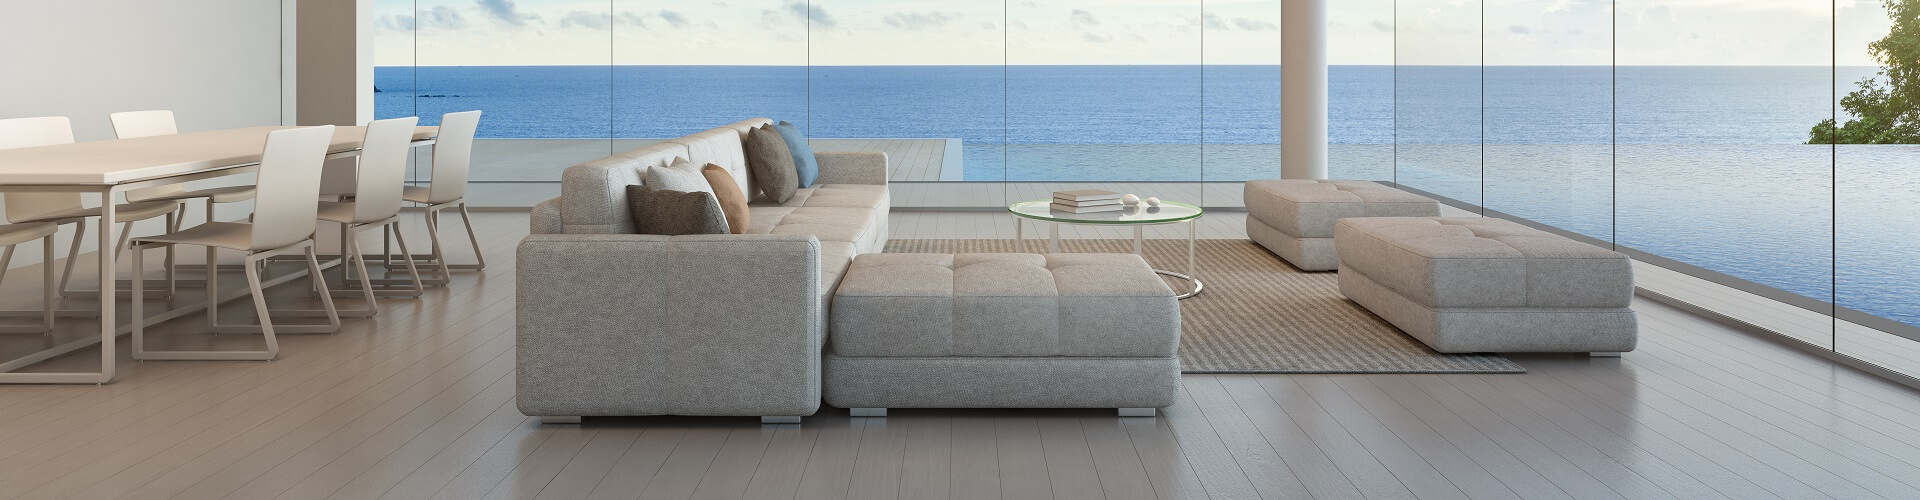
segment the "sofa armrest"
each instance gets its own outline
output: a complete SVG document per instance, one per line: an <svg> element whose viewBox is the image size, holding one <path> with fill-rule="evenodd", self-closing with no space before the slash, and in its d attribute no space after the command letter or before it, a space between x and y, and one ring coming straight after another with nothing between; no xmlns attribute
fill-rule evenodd
<svg viewBox="0 0 1920 500"><path fill-rule="evenodd" d="M527 236L518 247L517 288L518 407L524 414L542 416L633 415L801 416L814 414L819 405L824 319L820 290L820 243L812 235L696 235L686 236L555 234Z"/></svg>
<svg viewBox="0 0 1920 500"><path fill-rule="evenodd" d="M561 197L556 197L536 204L531 210L529 216L530 234L558 234L563 232L563 225L561 213Z"/></svg>
<svg viewBox="0 0 1920 500"><path fill-rule="evenodd" d="M888 183L888 158L885 152L818 152L814 155L819 165L819 176L815 184L855 184L884 185Z"/></svg>

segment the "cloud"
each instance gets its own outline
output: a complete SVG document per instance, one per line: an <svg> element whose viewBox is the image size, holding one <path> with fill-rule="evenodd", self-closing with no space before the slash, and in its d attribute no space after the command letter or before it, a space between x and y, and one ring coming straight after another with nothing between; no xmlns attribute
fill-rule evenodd
<svg viewBox="0 0 1920 500"><path fill-rule="evenodd" d="M837 26L837 22L821 5L811 5L807 2L798 1L789 3L785 6L790 13L803 19L808 20L811 26L826 28L832 28Z"/></svg>
<svg viewBox="0 0 1920 500"><path fill-rule="evenodd" d="M1070 24L1074 26L1083 28L1088 27L1099 26L1102 22L1091 13L1085 10L1076 9L1071 12L1069 20Z"/></svg>
<svg viewBox="0 0 1920 500"><path fill-rule="evenodd" d="M558 24L562 28L581 27L596 30L604 30L610 28L612 21L611 16L603 12L591 12L579 10L574 10L561 17Z"/></svg>
<svg viewBox="0 0 1920 500"><path fill-rule="evenodd" d="M1228 24L1219 16L1213 13L1208 13L1203 16L1203 23L1207 29L1211 30L1220 31L1229 30Z"/></svg>
<svg viewBox="0 0 1920 500"><path fill-rule="evenodd" d="M416 26L423 29L430 28L453 30L460 30L468 27L469 23L458 10L444 5L440 5L419 13Z"/></svg>
<svg viewBox="0 0 1920 500"><path fill-rule="evenodd" d="M1092 43L1104 43L1112 41L1113 37L1106 35L1097 34L1088 32L1090 33L1084 33L1082 37L1085 41Z"/></svg>
<svg viewBox="0 0 1920 500"><path fill-rule="evenodd" d="M1533 31L1530 27L1523 25L1511 25L1508 29L1509 32L1515 34L1528 35L1533 33Z"/></svg>
<svg viewBox="0 0 1920 500"><path fill-rule="evenodd" d="M897 28L908 30L918 30L943 26L961 17L962 13L954 12L933 11L928 13L910 12L897 12L886 16L882 19L887 25Z"/></svg>
<svg viewBox="0 0 1920 500"><path fill-rule="evenodd" d="M1370 23L1371 27L1378 31L1385 32L1393 32L1395 27L1391 24L1380 20L1375 20Z"/></svg>
<svg viewBox="0 0 1920 500"><path fill-rule="evenodd" d="M1573 5L1573 0L1553 0L1555 1L1542 11L1543 14L1548 14L1567 11L1571 9Z"/></svg>
<svg viewBox="0 0 1920 500"><path fill-rule="evenodd" d="M678 28L684 28L689 27L693 24L684 14L670 10L661 10L658 15L662 20L668 23L671 27Z"/></svg>
<svg viewBox="0 0 1920 500"><path fill-rule="evenodd" d="M634 26L644 28L648 27L646 20L647 15L637 13L630 11L621 11L613 17L613 23L618 26Z"/></svg>
<svg viewBox="0 0 1920 500"><path fill-rule="evenodd" d="M980 29L987 30L993 30L998 29L998 25L996 23L985 21L981 21L978 25Z"/></svg>
<svg viewBox="0 0 1920 500"><path fill-rule="evenodd" d="M1278 26L1272 22L1248 18L1233 18L1233 25L1241 30L1252 31L1258 31L1279 30Z"/></svg>
<svg viewBox="0 0 1920 500"><path fill-rule="evenodd" d="M541 21L541 16L519 12L516 3L510 0L476 0L476 4L489 16L503 24L515 27L524 27L530 21Z"/></svg>

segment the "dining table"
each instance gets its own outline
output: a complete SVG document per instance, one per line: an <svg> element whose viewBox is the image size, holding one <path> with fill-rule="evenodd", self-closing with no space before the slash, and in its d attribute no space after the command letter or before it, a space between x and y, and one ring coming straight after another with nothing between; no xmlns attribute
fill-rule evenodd
<svg viewBox="0 0 1920 500"><path fill-rule="evenodd" d="M106 384L115 377L117 336L131 332L132 324L117 324L116 307L118 282L115 202L125 191L161 185L238 175L257 171L269 132L296 127L259 126L133 138L106 140L0 150L0 197L9 192L71 192L99 194L102 208L94 236L98 247L99 286L97 315L99 319L97 339L90 335L55 344L36 352L0 362L0 384ZM18 372L23 368L57 357L98 345L100 364L98 372ZM336 126L326 157L330 159L358 156L366 127ZM234 291L134 321L144 321L149 326L205 309L209 301L232 301L248 293L243 286ZM417 127L411 141L413 147L433 145L439 127ZM304 270L262 284L268 287L305 276ZM207 263L207 280L216 278L217 263ZM52 265L53 255L45 256L41 265Z"/></svg>

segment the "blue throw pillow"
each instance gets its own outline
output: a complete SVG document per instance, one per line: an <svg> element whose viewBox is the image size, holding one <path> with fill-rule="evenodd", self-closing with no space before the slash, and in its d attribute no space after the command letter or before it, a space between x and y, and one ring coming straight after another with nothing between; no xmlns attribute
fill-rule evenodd
<svg viewBox="0 0 1920 500"><path fill-rule="evenodd" d="M773 126L787 145L795 166L800 188L810 187L817 180L819 169L817 161L806 139L794 126L787 122L782 121Z"/></svg>

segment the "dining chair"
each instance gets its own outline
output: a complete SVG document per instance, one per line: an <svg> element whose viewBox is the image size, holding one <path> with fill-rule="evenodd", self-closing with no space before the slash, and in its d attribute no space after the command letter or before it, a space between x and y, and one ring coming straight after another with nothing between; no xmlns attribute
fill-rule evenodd
<svg viewBox="0 0 1920 500"><path fill-rule="evenodd" d="M41 238L44 258L42 265L42 308L38 311L0 311L0 315L17 316L29 314L36 315L42 320L39 325L0 325L0 333L44 333L52 330L54 323L54 308L55 302L53 265L51 258L54 254L54 237L58 229L58 224L41 222L20 224L0 224L0 244L5 246L4 253L0 253L0 281L4 281L17 245Z"/></svg>
<svg viewBox="0 0 1920 500"><path fill-rule="evenodd" d="M424 205L425 219L431 245L431 253L426 257L437 265L440 276L434 283L442 284L451 278L452 269L473 270L484 270L485 264L482 250L478 241L464 197L467 192L473 142L482 111L475 110L444 114L441 119L438 132L432 152L432 161L428 186L405 186L402 193L403 200ZM452 264L447 261L440 239L440 212L450 208L458 208L476 259L474 264Z"/></svg>
<svg viewBox="0 0 1920 500"><path fill-rule="evenodd" d="M359 159L353 201L334 202L326 201L319 202L317 219L341 224L341 256L354 264L362 279L357 280L366 308L339 311L340 316L359 317L375 316L378 312L374 280L370 279L359 241L362 232L373 229L382 229L383 236L397 239L412 280L412 289L383 290L382 295L418 296L424 293L424 286L400 228L399 218L408 156L418 117L407 117L373 121L368 124ZM343 283L354 282L344 261L341 267Z"/></svg>
<svg viewBox="0 0 1920 500"><path fill-rule="evenodd" d="M62 297L93 296L98 292L81 292L68 289L82 242L86 234L87 220L102 216L101 207L86 207L81 192L32 192L0 187L0 192L4 192L5 219L12 223L49 222L57 225L74 224L75 232L57 289ZM70 120L60 116L0 120L0 150L74 143ZM167 201L146 201L115 204L115 218L123 224L117 249L125 250L134 222L165 216L166 228L176 228L178 203ZM173 290L174 276L169 271L167 287L169 294Z"/></svg>
<svg viewBox="0 0 1920 500"><path fill-rule="evenodd" d="M249 185L218 187L187 191L183 184L167 184L128 191L125 196L129 202L159 201L185 202L198 199L205 199L206 221L214 221L215 204L240 202L253 199L255 195L254 187ZM177 129L174 115L169 109L112 113L109 117L117 138L123 139L177 134ZM180 229L177 223L168 230L175 231Z"/></svg>
<svg viewBox="0 0 1920 500"><path fill-rule="evenodd" d="M276 130L268 136L256 178L257 197L251 222L210 222L164 235L134 238L134 296L130 306L132 317L132 357L143 360L268 360L276 358L279 348L276 333L336 333L341 323L314 251L319 176L334 130L332 125ZM172 351L148 350L145 345L144 280L141 256L145 250L174 245L205 246L207 263L217 262L219 248L246 252L243 268L260 325L223 325L218 322L219 303L218 280L211 275L206 282L206 311L209 330L215 333L261 333L267 348L256 351ZM261 277L259 261L304 250L311 283L318 294L329 319L326 325L273 325Z"/></svg>

